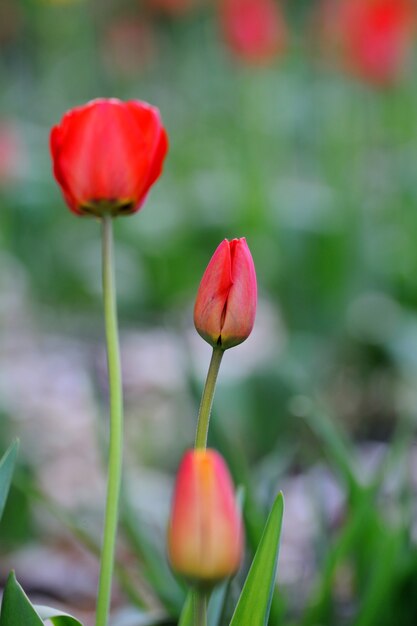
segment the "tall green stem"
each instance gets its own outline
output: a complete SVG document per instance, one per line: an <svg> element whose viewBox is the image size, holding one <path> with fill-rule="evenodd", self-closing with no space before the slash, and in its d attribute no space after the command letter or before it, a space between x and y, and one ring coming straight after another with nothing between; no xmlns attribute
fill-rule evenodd
<svg viewBox="0 0 417 626"><path fill-rule="evenodd" d="M194 595L194 626L207 626L207 596L203 591L196 590L193 595Z"/></svg>
<svg viewBox="0 0 417 626"><path fill-rule="evenodd" d="M207 440L209 424L215 389L216 382L224 350L219 347L214 347L206 380L205 386L202 397L199 411L197 429L195 441L195 448L200 448L205 449L207 445Z"/></svg>
<svg viewBox="0 0 417 626"><path fill-rule="evenodd" d="M108 372L110 404L110 423L108 475L104 531L101 555L101 562L98 592L96 618L96 626L107 626L110 603L118 518L118 510L120 491L122 468L123 436L123 406L120 355L117 318L116 293L114 271L114 264L112 219L110 214L105 214L102 219L102 273Z"/></svg>

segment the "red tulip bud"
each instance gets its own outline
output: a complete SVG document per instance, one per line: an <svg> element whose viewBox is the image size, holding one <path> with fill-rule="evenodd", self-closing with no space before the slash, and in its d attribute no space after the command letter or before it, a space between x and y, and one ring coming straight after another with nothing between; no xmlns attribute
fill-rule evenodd
<svg viewBox="0 0 417 626"><path fill-rule="evenodd" d="M92 214L99 215L109 212L115 215L135 212L141 207L151 186L160 175L168 145L166 132L163 127L158 109L139 101L122 102L115 99L97 99L67 112L59 124L52 129L50 143L55 177L71 210L80 215Z"/></svg>
<svg viewBox="0 0 417 626"><path fill-rule="evenodd" d="M179 469L176 482L168 533L168 551L170 563L174 571L192 582L209 586L236 573L241 561L243 550L243 533L241 516L236 503L232 481L224 460L217 451L197 449L186 452Z"/></svg>
<svg viewBox="0 0 417 626"><path fill-rule="evenodd" d="M203 338L214 347L218 346L227 349L237 345L245 340L251 332L255 319L257 299L257 290L256 275L252 257L244 237L230 241L225 239L217 248L203 276L197 295L194 311L194 321L196 329Z"/></svg>

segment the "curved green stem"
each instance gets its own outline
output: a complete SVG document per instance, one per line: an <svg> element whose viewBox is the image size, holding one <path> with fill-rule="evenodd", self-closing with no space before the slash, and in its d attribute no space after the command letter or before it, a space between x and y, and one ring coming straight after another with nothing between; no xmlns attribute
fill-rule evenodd
<svg viewBox="0 0 417 626"><path fill-rule="evenodd" d="M102 219L102 267L103 291L107 353L110 405L110 425L108 477L103 541L101 555L101 562L98 592L96 618L96 626L107 626L110 603L118 518L118 509L120 492L122 468L123 436L123 404L116 299L116 293L114 271L112 219L110 214L105 214Z"/></svg>
<svg viewBox="0 0 417 626"><path fill-rule="evenodd" d="M214 347L205 384L199 411L197 429L195 441L195 448L205 449L207 445L207 440L209 424L213 401L216 382L220 366L224 351L221 347Z"/></svg>

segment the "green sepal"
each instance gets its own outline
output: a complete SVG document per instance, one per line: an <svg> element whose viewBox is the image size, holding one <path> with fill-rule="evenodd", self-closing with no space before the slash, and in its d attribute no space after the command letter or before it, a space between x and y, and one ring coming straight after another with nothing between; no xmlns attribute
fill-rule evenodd
<svg viewBox="0 0 417 626"><path fill-rule="evenodd" d="M187 596L181 612L180 618L177 626L192 626L193 622L193 591L190 590Z"/></svg>

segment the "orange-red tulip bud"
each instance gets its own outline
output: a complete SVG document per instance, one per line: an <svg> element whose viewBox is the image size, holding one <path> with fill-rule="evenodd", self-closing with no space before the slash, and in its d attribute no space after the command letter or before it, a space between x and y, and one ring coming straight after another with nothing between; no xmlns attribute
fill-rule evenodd
<svg viewBox="0 0 417 626"><path fill-rule="evenodd" d="M158 109L144 102L138 101L125 102L113 98L95 100L67 112L59 124L51 130L50 144L54 174L69 207L74 213L81 215L111 213L115 215L135 212L141 207L150 188L160 175L168 144L166 132L163 126Z"/></svg>
<svg viewBox="0 0 417 626"><path fill-rule="evenodd" d="M252 330L255 318L257 301L257 288L256 275L253 260L245 239L241 238L230 241L225 239L217 248L203 276L198 292L194 309L194 321L196 329L203 338L214 347L218 346L225 350L241 343L248 337Z"/></svg>
<svg viewBox="0 0 417 626"><path fill-rule="evenodd" d="M232 481L225 462L219 453L213 450L196 449L187 451L182 460L177 476L168 531L168 555L173 570L191 582L205 586L209 586L236 573L240 565L243 552L243 532L241 516L237 506Z"/></svg>

